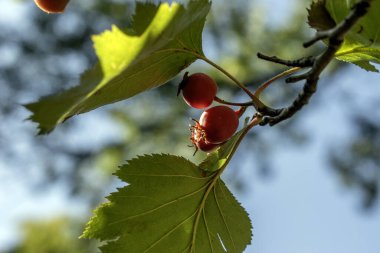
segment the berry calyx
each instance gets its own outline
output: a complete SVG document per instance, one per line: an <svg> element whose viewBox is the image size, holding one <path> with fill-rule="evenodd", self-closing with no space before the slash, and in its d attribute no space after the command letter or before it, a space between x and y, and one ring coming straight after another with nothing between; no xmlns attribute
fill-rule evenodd
<svg viewBox="0 0 380 253"><path fill-rule="evenodd" d="M188 72L186 72L181 83L180 84L177 95L182 91L183 98L187 104L194 108L201 109L205 108L211 105L217 92L217 85L213 79L207 75L202 73L196 73L188 76Z"/></svg>
<svg viewBox="0 0 380 253"><path fill-rule="evenodd" d="M42 10L45 12L50 13L62 13L64 10L69 1L70 0L35 0L36 5Z"/></svg>
<svg viewBox="0 0 380 253"><path fill-rule="evenodd" d="M198 121L197 121L193 119L195 123L195 125L190 127L191 133L191 140L195 149L194 156L198 150L198 149L201 150L205 152L210 152L214 150L220 146L222 144L215 144L207 142L205 138L205 132L202 128Z"/></svg>
<svg viewBox="0 0 380 253"><path fill-rule="evenodd" d="M239 121L238 116L235 111L228 107L223 105L217 106L210 108L202 113L201 118L200 116L199 124L203 132L204 139L207 143L218 144L222 143L228 140L234 134L238 127Z"/></svg>

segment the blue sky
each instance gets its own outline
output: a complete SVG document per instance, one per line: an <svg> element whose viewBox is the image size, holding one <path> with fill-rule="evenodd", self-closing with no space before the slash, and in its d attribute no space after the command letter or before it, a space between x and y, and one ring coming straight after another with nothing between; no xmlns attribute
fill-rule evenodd
<svg viewBox="0 0 380 253"><path fill-rule="evenodd" d="M356 253L362 252L371 253L379 252L380 248L379 234L380 222L379 204L372 210L365 212L360 207L360 193L354 190L348 190L340 182L338 176L328 167L325 155L329 144L347 142L350 137L350 121L345 117L350 113L340 101L341 91L345 90L348 94L357 94L357 98L352 102L360 104L364 110L367 101L372 101L380 96L379 79L378 74L368 73L354 66L350 66L333 78L322 78L320 86L330 86L316 95L324 98L317 103L314 99L304 111L299 122L305 130L313 133L312 140L304 147L287 148L285 144L279 142L281 146L273 155L274 167L276 171L275 178L268 181L252 177L252 194L241 197L254 222L254 240L247 252L273 253L278 252L337 253L335 252ZM252 170L253 165L243 165L244 170ZM325 122L330 122L335 121L327 127ZM357 89L359 83L361 88Z"/></svg>

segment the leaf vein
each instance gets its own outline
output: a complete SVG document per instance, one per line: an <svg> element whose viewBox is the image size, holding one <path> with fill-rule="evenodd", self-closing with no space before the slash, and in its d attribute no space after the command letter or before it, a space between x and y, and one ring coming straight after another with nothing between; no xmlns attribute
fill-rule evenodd
<svg viewBox="0 0 380 253"><path fill-rule="evenodd" d="M144 253L148 252L151 249L161 241L177 229L182 225L188 220L193 217L196 213L198 211L196 211L188 217L186 218L173 228L168 231L160 238L155 242L148 248L144 251L142 252Z"/></svg>
<svg viewBox="0 0 380 253"><path fill-rule="evenodd" d="M145 212L127 217L123 219L112 222L111 222L107 225L113 225L121 223L126 221L132 219L151 213L160 209L164 207L172 204L178 201L196 194L201 191L209 185L207 184L195 191L188 194L182 196L171 201L154 208L150 210L145 211Z"/></svg>
<svg viewBox="0 0 380 253"><path fill-rule="evenodd" d="M212 176L204 177L198 177L186 175L173 175L167 174L158 175L140 174L131 174L127 173L125 174L129 176L140 177L138 176L145 177L170 177L168 178L177 177L181 177L193 179L198 180L202 180L209 181L206 179L208 179Z"/></svg>

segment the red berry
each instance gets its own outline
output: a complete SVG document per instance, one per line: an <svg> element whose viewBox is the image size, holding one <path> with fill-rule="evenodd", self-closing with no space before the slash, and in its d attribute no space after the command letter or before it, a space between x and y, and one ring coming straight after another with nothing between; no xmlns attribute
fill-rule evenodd
<svg viewBox="0 0 380 253"><path fill-rule="evenodd" d="M62 13L64 10L69 1L70 0L35 0L36 5L42 10L48 13Z"/></svg>
<svg viewBox="0 0 380 253"><path fill-rule="evenodd" d="M205 108L211 105L217 92L217 85L213 79L207 75L202 73L197 73L187 76L187 72L186 72L183 80L180 85L179 89L182 90L183 97L186 103L192 107L199 109Z"/></svg>
<svg viewBox="0 0 380 253"><path fill-rule="evenodd" d="M238 116L235 111L228 107L223 105L219 106L215 106L203 112L200 118L199 124L203 132L204 138L207 143L218 144L222 143L226 141L234 134L238 127L239 121Z"/></svg>
<svg viewBox="0 0 380 253"><path fill-rule="evenodd" d="M214 150L220 146L220 144L216 144L208 143L205 142L205 139L201 139L197 142L196 143L196 147L201 150L205 152L210 152Z"/></svg>

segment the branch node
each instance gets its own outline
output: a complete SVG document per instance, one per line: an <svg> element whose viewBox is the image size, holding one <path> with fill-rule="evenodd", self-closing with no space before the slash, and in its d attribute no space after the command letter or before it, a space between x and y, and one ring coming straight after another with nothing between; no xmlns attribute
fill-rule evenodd
<svg viewBox="0 0 380 253"><path fill-rule="evenodd" d="M285 82L291 83L300 81L306 79L303 88L291 105L285 108L269 111L274 114L272 116L268 113L262 112L264 116L260 124L261 125L268 125L272 126L291 117L304 106L308 103L310 99L317 89L318 80L321 73L332 60L339 49L344 39L344 37L360 18L366 14L372 0L362 0L353 6L352 10L343 21L336 25L335 27L325 31L317 32L314 38L304 43L304 47L308 47L320 40L327 39L327 47L323 53L317 57L302 58L294 61L288 61L280 59L274 56L272 57L258 53L259 58L270 61L289 66L304 67L312 67L309 71L303 74L287 78Z"/></svg>
<svg viewBox="0 0 380 253"><path fill-rule="evenodd" d="M310 47L311 46L320 40L322 40L330 37L333 30L327 30L325 31L317 32L315 36L307 42L303 43L303 47L306 48Z"/></svg>

